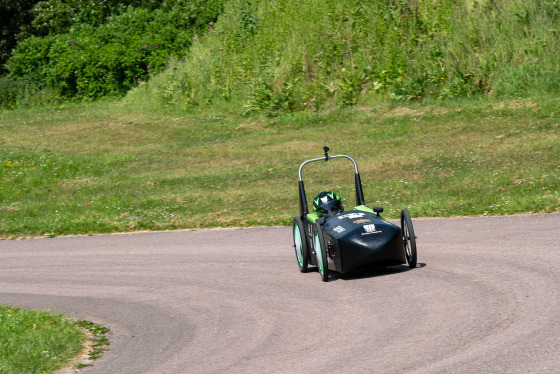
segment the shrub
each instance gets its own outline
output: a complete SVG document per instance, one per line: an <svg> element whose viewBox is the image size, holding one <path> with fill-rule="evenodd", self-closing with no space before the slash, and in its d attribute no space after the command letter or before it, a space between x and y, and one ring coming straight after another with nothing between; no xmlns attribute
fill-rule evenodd
<svg viewBox="0 0 560 374"><path fill-rule="evenodd" d="M171 55L181 56L185 54L196 35L208 32L211 28L208 24L215 21L221 9L221 1L215 0L206 1L198 0L187 3L180 1L165 1L156 9L128 7L122 14L107 17L107 23L97 26L81 23L73 24L66 33L39 37L31 37L19 43L7 65L12 79L21 80L37 89L52 88L62 98L80 98L95 99L106 96L123 95L140 80L163 69Z"/></svg>
<svg viewBox="0 0 560 374"><path fill-rule="evenodd" d="M6 77L0 77L0 108L12 108L16 106L18 93L18 89L12 80Z"/></svg>

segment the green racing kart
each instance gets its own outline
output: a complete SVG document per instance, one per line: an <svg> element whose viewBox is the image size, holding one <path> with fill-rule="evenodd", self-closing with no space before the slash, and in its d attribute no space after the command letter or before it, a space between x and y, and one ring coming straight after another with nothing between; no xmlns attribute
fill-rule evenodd
<svg viewBox="0 0 560 374"><path fill-rule="evenodd" d="M381 267L406 264L411 268L415 268L417 263L416 239L410 215L407 209L402 209L400 220L401 226L394 225L381 217L384 208L371 208L365 205L361 181L356 162L350 157L346 155L328 155L329 148L324 146L325 156L304 161L299 168L299 200L300 214L293 219L293 238L296 257L300 271L306 273L309 265L317 267L323 281L328 281L330 272L335 272L343 274L372 267ZM309 213L306 195L302 174L303 167L313 162L328 161L333 159L346 159L352 161L355 171L355 179L356 205L352 210L334 214L320 215L315 212Z"/></svg>

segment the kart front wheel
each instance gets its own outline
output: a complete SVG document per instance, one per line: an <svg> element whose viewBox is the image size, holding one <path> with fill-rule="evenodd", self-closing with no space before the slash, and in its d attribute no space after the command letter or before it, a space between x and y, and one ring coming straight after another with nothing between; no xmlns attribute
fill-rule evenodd
<svg viewBox="0 0 560 374"><path fill-rule="evenodd" d="M295 251L296 257L298 264L300 272L304 273L307 272L309 256L308 251L308 247L305 233L304 228L302 221L299 217L295 217L293 221L293 235Z"/></svg>
<svg viewBox="0 0 560 374"><path fill-rule="evenodd" d="M410 215L407 209L403 209L401 212L401 221L402 237L407 263L410 268L415 268L417 264L417 252L416 245L415 236L411 219Z"/></svg>
<svg viewBox="0 0 560 374"><path fill-rule="evenodd" d="M317 260L318 270L321 276L322 281L327 282L329 276L329 272L327 260L326 246L325 245L321 227L317 222L315 227L313 239L314 241L314 248Z"/></svg>

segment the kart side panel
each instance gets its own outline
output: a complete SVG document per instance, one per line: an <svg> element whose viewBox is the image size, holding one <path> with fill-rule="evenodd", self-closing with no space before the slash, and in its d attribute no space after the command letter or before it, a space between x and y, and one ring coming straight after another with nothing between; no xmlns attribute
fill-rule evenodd
<svg viewBox="0 0 560 374"><path fill-rule="evenodd" d="M341 257L340 249L338 245L338 241L333 237L327 233L323 231L324 238L325 240L325 244L327 248L327 262L329 270L338 271L342 268Z"/></svg>
<svg viewBox="0 0 560 374"><path fill-rule="evenodd" d="M328 217L322 227L326 244L331 255L329 265L329 269L343 273L373 266L388 266L406 263L402 239L401 229L395 225L370 212L357 210L353 210L334 216Z"/></svg>

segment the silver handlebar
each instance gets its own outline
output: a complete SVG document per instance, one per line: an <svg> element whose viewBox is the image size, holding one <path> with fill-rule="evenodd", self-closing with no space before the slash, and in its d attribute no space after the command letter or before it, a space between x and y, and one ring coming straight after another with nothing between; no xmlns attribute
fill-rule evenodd
<svg viewBox="0 0 560 374"><path fill-rule="evenodd" d="M330 156L329 154L328 158L324 157L307 160L301 164L298 174L299 174L299 181L302 181L302 172L303 166L309 163L320 161L328 161L328 159L335 158L346 158L350 160L351 160L354 165L355 169L355 173L358 174L358 168L356 162L350 156L344 155L338 155Z"/></svg>

